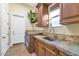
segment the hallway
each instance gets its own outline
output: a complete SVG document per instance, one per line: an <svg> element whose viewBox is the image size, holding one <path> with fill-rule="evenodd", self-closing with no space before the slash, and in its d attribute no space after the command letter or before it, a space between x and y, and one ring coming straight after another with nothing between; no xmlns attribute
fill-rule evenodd
<svg viewBox="0 0 79 59"><path fill-rule="evenodd" d="M10 49L6 52L5 56L35 56L35 54L34 53L30 54L24 45L25 44L19 44L15 45L9 48Z"/></svg>

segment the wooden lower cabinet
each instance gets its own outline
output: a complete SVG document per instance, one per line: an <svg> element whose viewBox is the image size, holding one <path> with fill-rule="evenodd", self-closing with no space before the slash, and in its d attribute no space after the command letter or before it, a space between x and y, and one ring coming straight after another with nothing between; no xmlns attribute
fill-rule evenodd
<svg viewBox="0 0 79 59"><path fill-rule="evenodd" d="M61 51L52 46L48 46L50 45L43 43L45 42L40 42L39 40L35 40L35 52L37 56L68 56L68 55Z"/></svg>
<svg viewBox="0 0 79 59"><path fill-rule="evenodd" d="M39 44L39 56L45 56L46 48L45 50L44 44L43 46L40 42Z"/></svg>
<svg viewBox="0 0 79 59"><path fill-rule="evenodd" d="M30 42L28 49L28 50L31 54L33 52L38 56L68 56L68 55L58 49L53 46L51 46L45 43L40 40L37 40L39 39L32 37L34 36L30 36L31 41Z"/></svg>
<svg viewBox="0 0 79 59"><path fill-rule="evenodd" d="M47 44L45 44L46 52L46 56L54 56L58 55L58 50L54 47Z"/></svg>
<svg viewBox="0 0 79 59"><path fill-rule="evenodd" d="M62 56L69 56L63 52L59 51L59 54L57 55Z"/></svg>
<svg viewBox="0 0 79 59"><path fill-rule="evenodd" d="M44 43L37 40L35 42L35 52L37 56L56 56L58 52L59 51L55 48L50 47L48 44L48 47L46 43L45 45Z"/></svg>
<svg viewBox="0 0 79 59"><path fill-rule="evenodd" d="M35 50L34 51L37 56L39 55L39 45L37 40L36 39L34 43L35 47L34 45Z"/></svg>
<svg viewBox="0 0 79 59"><path fill-rule="evenodd" d="M29 44L27 48L30 53L33 53L34 51L34 41L35 41L33 36L32 35L28 35L31 37L29 38L30 40Z"/></svg>
<svg viewBox="0 0 79 59"><path fill-rule="evenodd" d="M47 48L46 49L46 56L56 56L56 53L55 53L51 50Z"/></svg>

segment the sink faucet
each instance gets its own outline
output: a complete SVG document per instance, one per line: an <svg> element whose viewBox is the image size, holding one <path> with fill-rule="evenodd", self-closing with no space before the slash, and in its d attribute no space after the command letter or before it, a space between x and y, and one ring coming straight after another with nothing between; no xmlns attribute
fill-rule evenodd
<svg viewBox="0 0 79 59"><path fill-rule="evenodd" d="M56 34L54 32L55 32L54 27L50 26L49 29L50 34L52 31L53 30L53 37L56 38L58 37L54 35Z"/></svg>

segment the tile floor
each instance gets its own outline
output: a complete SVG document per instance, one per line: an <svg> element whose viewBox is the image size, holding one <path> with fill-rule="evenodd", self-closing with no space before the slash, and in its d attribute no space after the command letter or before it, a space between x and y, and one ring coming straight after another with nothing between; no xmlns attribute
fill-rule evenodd
<svg viewBox="0 0 79 59"><path fill-rule="evenodd" d="M24 44L16 44L18 45L14 45L11 47L9 49L6 53L5 56L35 56L35 53L30 54L26 48Z"/></svg>

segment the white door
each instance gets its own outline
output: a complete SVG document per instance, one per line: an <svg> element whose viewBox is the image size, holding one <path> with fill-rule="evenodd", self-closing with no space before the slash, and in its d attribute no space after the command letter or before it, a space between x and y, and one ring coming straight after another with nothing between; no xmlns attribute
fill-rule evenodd
<svg viewBox="0 0 79 59"><path fill-rule="evenodd" d="M1 54L4 55L8 49L9 48L8 41L9 43L8 32L9 34L8 30L9 32L8 28L9 30L8 25L8 13L7 8L8 8L7 4L2 4L1 9L2 9L1 16L2 21L1 24L2 24L1 29L2 27L1 32L1 39L2 37L1 42Z"/></svg>
<svg viewBox="0 0 79 59"><path fill-rule="evenodd" d="M11 21L12 27L12 44L15 44L24 42L25 29L25 19L24 15L20 14L13 14L12 17L12 21L11 19L12 23Z"/></svg>

